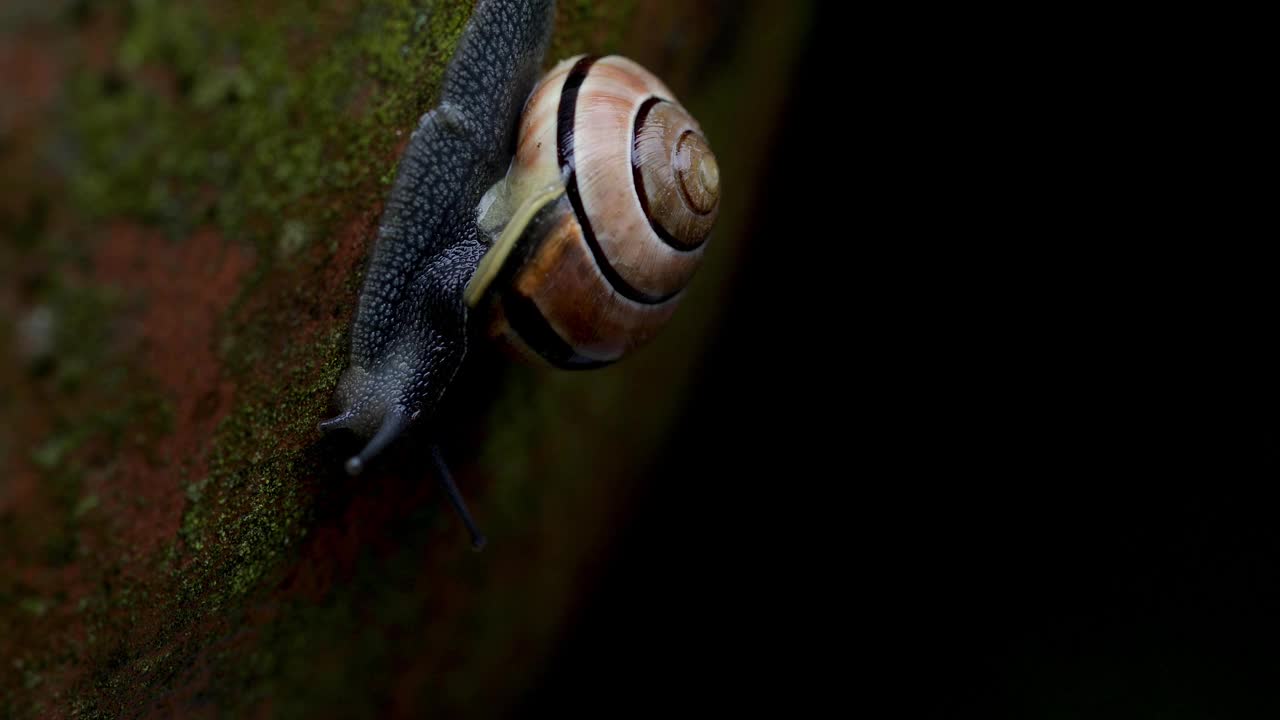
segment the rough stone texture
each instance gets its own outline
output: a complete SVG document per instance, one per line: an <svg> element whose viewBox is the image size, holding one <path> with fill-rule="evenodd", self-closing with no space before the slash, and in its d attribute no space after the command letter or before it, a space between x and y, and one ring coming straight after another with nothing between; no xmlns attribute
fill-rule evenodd
<svg viewBox="0 0 1280 720"><path fill-rule="evenodd" d="M763 178L758 176L807 11L789 2L562 2L548 62L578 52L625 52L656 71L699 118L720 160L726 195L707 259L672 325L645 351L612 368L583 374L536 370L481 351L447 399L438 433L491 546L476 555L430 475L421 430L406 437L360 478L347 478L340 465L359 440L317 431L346 360L356 295L399 152L418 118L436 100L440 76L470 9L465 0L339 2L320 10L310 2L94 3L16 0L0 9L0 707L0 717L371 717L500 713L529 686L573 609L576 591L607 558L610 534L679 407L693 361L730 292L734 251Z"/></svg>

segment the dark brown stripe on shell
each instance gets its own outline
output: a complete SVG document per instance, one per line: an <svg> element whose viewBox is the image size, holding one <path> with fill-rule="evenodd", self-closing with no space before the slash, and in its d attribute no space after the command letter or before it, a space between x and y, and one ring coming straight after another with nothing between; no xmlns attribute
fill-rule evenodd
<svg viewBox="0 0 1280 720"><path fill-rule="evenodd" d="M527 345L554 366L564 369L574 370L599 368L611 364L612 361L600 361L585 357L577 353L551 326L533 301L519 292L508 292L503 294L503 302L509 326Z"/></svg>
<svg viewBox="0 0 1280 720"><path fill-rule="evenodd" d="M583 230L583 236L600 271L618 293L632 301L644 304L660 304L675 296L678 291L659 296L646 293L634 287L623 278L611 264L599 244L581 199L576 175L574 149L574 129L577 101L580 89L597 58L588 56L579 60L568 73L562 90L557 113L557 155L562 172L568 170L566 191L576 216Z"/></svg>
<svg viewBox="0 0 1280 720"><path fill-rule="evenodd" d="M659 238L672 249L682 252L690 252L699 248L705 240L704 238L693 244L683 243L672 235L654 216L651 211L647 191L644 184L638 157L636 152L640 133L651 109L657 104L671 101L653 95L641 105L633 127L632 144L630 155L633 172L633 186L644 213L651 227ZM687 205L693 206L681 186L681 192ZM676 181L677 186L682 184ZM687 134L693 131L686 131Z"/></svg>
<svg viewBox="0 0 1280 720"><path fill-rule="evenodd" d="M595 56L585 56L576 62L567 75L562 89L557 112L557 155L559 164L562 170L573 165L573 150L574 146L573 129L578 94L592 66L599 58Z"/></svg>

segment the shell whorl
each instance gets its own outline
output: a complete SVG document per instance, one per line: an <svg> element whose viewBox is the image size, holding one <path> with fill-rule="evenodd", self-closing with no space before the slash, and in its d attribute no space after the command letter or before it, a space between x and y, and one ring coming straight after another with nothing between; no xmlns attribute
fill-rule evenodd
<svg viewBox="0 0 1280 720"><path fill-rule="evenodd" d="M672 92L647 70L625 58L613 56L597 60L588 57L575 60L561 95L558 110L558 150L561 168L573 171L567 189L572 202L575 182L579 199L574 208L589 225L603 257L617 273L623 294L636 301L654 303L666 300L686 286L701 259L701 241L706 234L670 240L673 235L684 231L686 223L676 218L693 214L683 207L676 186L671 142L687 131L702 136L697 124L678 104ZM576 98L568 97L575 78L580 78Z"/></svg>
<svg viewBox="0 0 1280 720"><path fill-rule="evenodd" d="M506 181L510 206L526 208L514 211L517 239L506 233L491 253L505 270L503 281L482 263L479 286L468 289L472 305L491 282L502 298L496 305L499 333L561 367L587 367L611 362L650 339L669 318L700 261L719 206L719 169L699 126L658 79L633 61L615 56L600 58L581 56L562 61L547 74L528 99L520 126L516 154ZM543 205L530 208L530 198Z"/></svg>
<svg viewBox="0 0 1280 720"><path fill-rule="evenodd" d="M704 242L714 223L719 202L719 169L709 146L688 114L672 102L653 97L643 103L637 115L633 134L632 167L637 195L655 233L665 242L681 250L694 250Z"/></svg>

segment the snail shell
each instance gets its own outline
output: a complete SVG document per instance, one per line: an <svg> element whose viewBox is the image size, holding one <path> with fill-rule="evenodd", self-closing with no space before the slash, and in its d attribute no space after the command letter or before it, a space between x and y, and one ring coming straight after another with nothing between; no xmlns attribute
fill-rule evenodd
<svg viewBox="0 0 1280 720"><path fill-rule="evenodd" d="M671 316L701 260L719 208L719 169L700 126L656 77L628 58L578 56L561 62L542 79L528 99L518 129L517 149L507 176L485 194L478 209L481 230L495 239L467 286L464 299L487 319L487 332L523 356L565 368L588 368L609 364L651 339Z"/></svg>

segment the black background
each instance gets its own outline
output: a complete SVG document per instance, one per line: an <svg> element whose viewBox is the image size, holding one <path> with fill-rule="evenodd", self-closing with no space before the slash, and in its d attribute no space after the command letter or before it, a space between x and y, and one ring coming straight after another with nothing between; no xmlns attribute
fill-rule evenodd
<svg viewBox="0 0 1280 720"><path fill-rule="evenodd" d="M1127 110L1104 79L1082 92L1093 70L952 33L941 20L926 37L900 18L871 45L825 8L809 44L771 163L778 182L764 190L731 308L669 454L652 467L651 482L591 600L520 714L570 710L868 712L883 699L928 716L954 717L975 709L990 717L1244 718L1280 716L1280 522L1272 384L1257 380L1258 351L1245 346L1268 325L1249 325L1259 301L1231 288L1233 266L1215 266L1198 250L1181 262L1182 242L1209 243L1176 218L1146 218L1134 208L1145 191L1126 163L1131 149L1111 131Z"/></svg>

